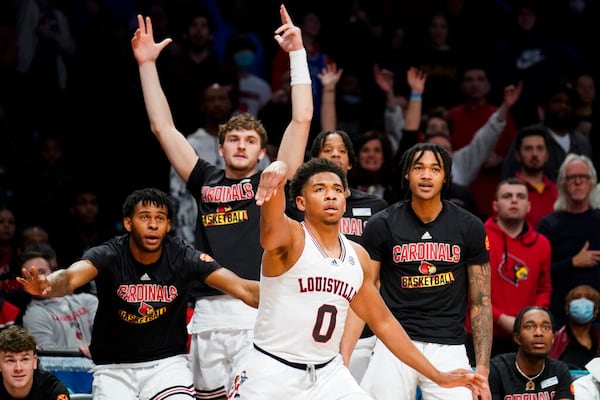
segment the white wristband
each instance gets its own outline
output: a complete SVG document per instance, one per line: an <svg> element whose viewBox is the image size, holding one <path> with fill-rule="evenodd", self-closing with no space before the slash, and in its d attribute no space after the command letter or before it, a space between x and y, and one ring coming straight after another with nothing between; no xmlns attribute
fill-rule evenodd
<svg viewBox="0 0 600 400"><path fill-rule="evenodd" d="M290 67L291 85L308 84L312 84L308 68L307 57L306 49L302 48L302 49L289 52L290 62Z"/></svg>

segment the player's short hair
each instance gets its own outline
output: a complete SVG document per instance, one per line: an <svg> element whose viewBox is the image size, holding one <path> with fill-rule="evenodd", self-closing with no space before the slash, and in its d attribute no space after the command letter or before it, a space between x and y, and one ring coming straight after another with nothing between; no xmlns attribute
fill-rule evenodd
<svg viewBox="0 0 600 400"><path fill-rule="evenodd" d="M156 188L143 188L135 191L128 196L123 204L122 213L123 218L128 217L132 217L136 205L140 203L143 205L153 205L159 207L163 206L167 208L167 218L172 219L173 211L169 195L162 191Z"/></svg>
<svg viewBox="0 0 600 400"><path fill-rule="evenodd" d="M219 125L218 135L219 139L219 144L224 145L226 134L234 130L245 130L254 131L259 135L261 143L261 148L266 148L268 141L267 132L261 121L257 119L249 113L241 113L232 117L225 123Z"/></svg>
<svg viewBox="0 0 600 400"><path fill-rule="evenodd" d="M14 325L0 331L0 351L4 352L19 353L26 351L31 351L36 352L36 346L37 346L35 338L25 329L19 326Z"/></svg>
<svg viewBox="0 0 600 400"><path fill-rule="evenodd" d="M319 173L326 172L330 172L334 173L340 177L344 189L347 189L348 186L345 173L339 166L328 159L320 158L313 158L300 166L297 170L289 186L289 194L291 199L296 199L297 197L302 195L302 190L311 177Z"/></svg>
<svg viewBox="0 0 600 400"><path fill-rule="evenodd" d="M553 330L554 328L554 323L553 316L547 308L540 306L527 306L522 308L515 318L515 321L513 327L513 335L518 335L520 332L524 315L528 312L534 310L538 310L543 311L547 313L551 323Z"/></svg>
<svg viewBox="0 0 600 400"><path fill-rule="evenodd" d="M347 151L350 166L354 166L356 161L356 156L353 143L348 133L342 130L331 130L329 131L323 131L318 134L313 140L311 149L310 154L313 158L319 157L321 151L328 136L336 134L340 136L342 139Z"/></svg>
<svg viewBox="0 0 600 400"><path fill-rule="evenodd" d="M401 188L408 193L409 191L409 186L408 179L404 178L409 174L411 168L415 162L419 161L426 151L431 151L434 155L438 163L442 165L445 175L445 181L442 187L442 194L448 193L452 183L452 175L451 171L452 167L452 158L442 146L432 143L417 143L406 151L403 155L400 162L401 172Z"/></svg>

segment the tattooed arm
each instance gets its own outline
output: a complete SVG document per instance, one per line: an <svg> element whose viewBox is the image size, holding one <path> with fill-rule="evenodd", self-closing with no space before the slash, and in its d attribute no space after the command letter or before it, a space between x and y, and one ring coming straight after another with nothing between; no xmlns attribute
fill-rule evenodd
<svg viewBox="0 0 600 400"><path fill-rule="evenodd" d="M488 262L481 264L473 264L468 267L470 302L470 315L476 361L476 372L487 378L489 374L489 369L493 329L490 287L490 266ZM481 399L487 399L484 393L480 394Z"/></svg>

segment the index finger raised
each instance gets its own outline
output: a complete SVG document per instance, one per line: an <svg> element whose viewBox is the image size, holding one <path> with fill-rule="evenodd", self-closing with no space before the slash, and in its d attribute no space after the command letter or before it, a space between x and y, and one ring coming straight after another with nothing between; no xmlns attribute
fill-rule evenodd
<svg viewBox="0 0 600 400"><path fill-rule="evenodd" d="M286 9L285 5L282 4L280 7L280 12L281 20L282 24L292 24L292 20Z"/></svg>

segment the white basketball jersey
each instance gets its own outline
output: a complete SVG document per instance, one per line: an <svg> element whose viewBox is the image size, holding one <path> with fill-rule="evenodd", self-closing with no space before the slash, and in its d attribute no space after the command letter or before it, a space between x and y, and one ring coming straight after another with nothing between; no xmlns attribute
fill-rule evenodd
<svg viewBox="0 0 600 400"><path fill-rule="evenodd" d="M288 271L277 277L260 276L260 302L255 329L254 343L262 349L291 362L317 364L328 361L338 354L349 304L361 286L363 279L363 271L352 245L343 235L339 235L342 252L339 259L329 257L322 249L303 224L305 234L305 246L300 258Z"/></svg>

